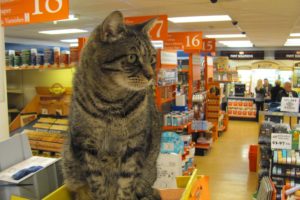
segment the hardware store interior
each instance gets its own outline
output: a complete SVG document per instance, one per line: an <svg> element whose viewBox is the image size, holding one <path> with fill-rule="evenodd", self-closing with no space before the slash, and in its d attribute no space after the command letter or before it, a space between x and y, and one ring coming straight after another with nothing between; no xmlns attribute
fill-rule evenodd
<svg viewBox="0 0 300 200"><path fill-rule="evenodd" d="M32 1L2 0L0 4L1 14L0 45L0 200L161 200L300 200L300 136L300 0L175 0L171 1L147 0L104 0L98 1L62 0Z"/></svg>

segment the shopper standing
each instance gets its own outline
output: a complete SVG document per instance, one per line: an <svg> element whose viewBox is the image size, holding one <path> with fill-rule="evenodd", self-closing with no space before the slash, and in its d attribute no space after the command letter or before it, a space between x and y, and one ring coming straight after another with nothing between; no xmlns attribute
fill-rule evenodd
<svg viewBox="0 0 300 200"><path fill-rule="evenodd" d="M265 96L270 97L271 93L272 86L269 82L267 78L266 79L265 77L263 86L264 88L266 93Z"/></svg>
<svg viewBox="0 0 300 200"><path fill-rule="evenodd" d="M264 101L266 93L266 91L263 85L263 83L261 79L260 78L257 82L257 84L255 88L256 98L255 96L256 110L256 121L258 121L259 111L262 111L264 107Z"/></svg>
<svg viewBox="0 0 300 200"><path fill-rule="evenodd" d="M281 86L281 82L280 80L276 80L275 82L275 86L271 89L271 102L277 102L277 97L280 91L284 90Z"/></svg>
<svg viewBox="0 0 300 200"><path fill-rule="evenodd" d="M292 90L292 86L290 82L286 82L285 81L283 90L278 93L277 98L277 102L281 102L283 96L284 97L298 97L298 96L297 92L296 92Z"/></svg>

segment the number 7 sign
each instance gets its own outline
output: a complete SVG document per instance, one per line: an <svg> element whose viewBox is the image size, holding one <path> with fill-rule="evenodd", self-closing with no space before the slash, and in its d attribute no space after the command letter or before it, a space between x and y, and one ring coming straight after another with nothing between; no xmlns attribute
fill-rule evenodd
<svg viewBox="0 0 300 200"><path fill-rule="evenodd" d="M144 22L153 18L155 18L157 19L155 23L150 31L150 34L151 40L167 40L168 36L168 24L167 15L159 15L155 16L144 16L130 17L126 17L125 19L125 23L128 24L135 24Z"/></svg>

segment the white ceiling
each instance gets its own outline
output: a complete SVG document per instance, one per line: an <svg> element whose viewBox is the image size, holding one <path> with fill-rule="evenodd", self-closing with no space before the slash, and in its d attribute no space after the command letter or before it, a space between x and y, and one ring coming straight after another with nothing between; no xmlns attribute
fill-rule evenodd
<svg viewBox="0 0 300 200"><path fill-rule="evenodd" d="M70 0L70 13L79 15L81 20L68 22L61 22L55 25L52 23L44 23L11 27L6 28L5 33L6 37L53 41L57 42L61 39L67 39L81 37L87 34L57 35L54 36L39 34L38 31L44 30L70 28L82 28L90 31L97 25L113 10L119 10L123 12L124 16L138 16L147 15L166 14L170 17L183 16L210 15L218 15L227 14L233 19L238 21L238 25L242 31L247 32L247 38L242 38L243 40L250 39L256 47L279 47L283 45L291 32L300 32L300 0L220 0L215 4L210 3L210 0L96 0ZM169 32L178 31L201 31L205 34L233 34L240 33L239 27L234 26L229 22L190 23L180 24L174 24L169 21Z"/></svg>

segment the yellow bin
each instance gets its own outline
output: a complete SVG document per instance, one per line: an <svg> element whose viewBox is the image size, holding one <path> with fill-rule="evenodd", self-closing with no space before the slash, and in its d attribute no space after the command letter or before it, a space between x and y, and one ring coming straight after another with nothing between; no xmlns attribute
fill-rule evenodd
<svg viewBox="0 0 300 200"><path fill-rule="evenodd" d="M210 200L210 195L208 185L208 180L209 182L208 176L197 176L197 170L194 170L192 176L185 176L177 177L176 180L178 189L171 189L161 190L161 192L162 200L178 200L180 197L180 200ZM59 188L55 191L44 198L41 200L72 200L71 196L67 188L63 184L63 186ZM14 196L13 197L12 195L11 200L29 200L24 198ZM174 194L180 196L174 196Z"/></svg>

